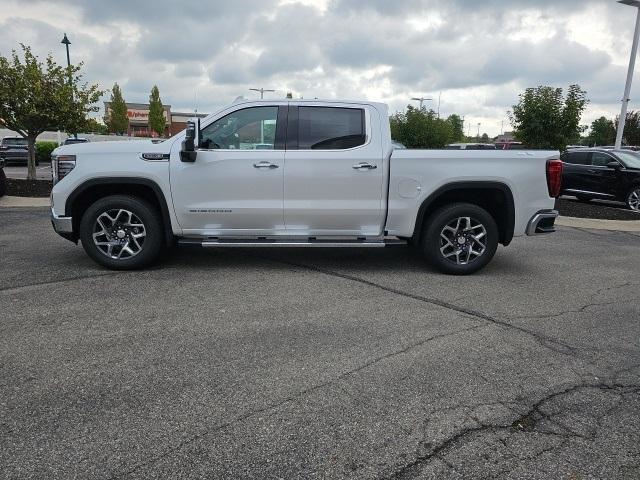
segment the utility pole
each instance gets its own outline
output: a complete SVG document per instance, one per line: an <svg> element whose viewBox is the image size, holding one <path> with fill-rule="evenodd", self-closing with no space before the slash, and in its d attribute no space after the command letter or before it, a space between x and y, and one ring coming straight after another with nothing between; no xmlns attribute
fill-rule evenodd
<svg viewBox="0 0 640 480"><path fill-rule="evenodd" d="M622 101L621 113L619 119L616 138L615 149L621 149L623 136L625 125L630 93L634 72L640 34L640 1L636 0L619 0L619 3L635 7L638 9L632 46L624 94Z"/></svg>
<svg viewBox="0 0 640 480"><path fill-rule="evenodd" d="M267 92L273 92L277 91L273 89L255 88L251 88L248 90L259 92L261 96L260 97L262 100L264 97L264 93Z"/></svg>
<svg viewBox="0 0 640 480"><path fill-rule="evenodd" d="M432 99L433 98L421 97L414 97L410 99L414 101L419 101L419 106L420 110L422 110L424 101L431 101Z"/></svg>
<svg viewBox="0 0 640 480"><path fill-rule="evenodd" d="M69 84L71 90L72 88L72 79L71 66L70 59L69 46L71 43L68 38L66 34L65 32L62 40L61 43L65 45L66 49L66 52L68 68ZM74 138L77 139L77 132L74 132ZM71 100L73 103L73 96Z"/></svg>

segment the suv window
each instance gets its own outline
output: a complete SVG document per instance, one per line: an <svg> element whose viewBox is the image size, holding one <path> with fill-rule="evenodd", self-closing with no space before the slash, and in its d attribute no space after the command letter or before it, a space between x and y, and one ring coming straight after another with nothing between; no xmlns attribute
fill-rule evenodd
<svg viewBox="0 0 640 480"><path fill-rule="evenodd" d="M3 146L27 146L27 140L22 138L4 138L1 142Z"/></svg>
<svg viewBox="0 0 640 480"><path fill-rule="evenodd" d="M235 111L218 120L202 129L200 147L204 149L228 149L251 150L274 150L278 112L278 106L268 106L266 107L253 107Z"/></svg>
<svg viewBox="0 0 640 480"><path fill-rule="evenodd" d="M607 165L609 162L615 161L612 157L605 153L599 152L593 152L591 158L591 165L594 166L603 167Z"/></svg>
<svg viewBox="0 0 640 480"><path fill-rule="evenodd" d="M563 162L571 164L580 165L587 165L589 160L589 152L566 152L561 158Z"/></svg>
<svg viewBox="0 0 640 480"><path fill-rule="evenodd" d="M364 117L364 110L352 108L326 107L299 107L298 130L298 149L321 149L328 150L353 148L364 144L366 140Z"/></svg>

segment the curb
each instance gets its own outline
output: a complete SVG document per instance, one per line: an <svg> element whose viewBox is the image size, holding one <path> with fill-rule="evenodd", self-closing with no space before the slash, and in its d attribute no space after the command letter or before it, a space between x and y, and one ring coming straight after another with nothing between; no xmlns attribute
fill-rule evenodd
<svg viewBox="0 0 640 480"><path fill-rule="evenodd" d="M0 197L0 207L46 207L50 206L50 201L49 197L25 197L9 196Z"/></svg>
<svg viewBox="0 0 640 480"><path fill-rule="evenodd" d="M607 220L567 217L559 216L556 221L556 225L569 227L590 229L597 230L602 230L628 232L640 232L640 220Z"/></svg>

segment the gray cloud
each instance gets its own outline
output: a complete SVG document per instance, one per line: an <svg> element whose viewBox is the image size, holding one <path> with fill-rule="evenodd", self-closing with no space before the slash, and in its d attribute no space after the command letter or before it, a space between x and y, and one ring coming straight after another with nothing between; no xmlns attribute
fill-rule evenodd
<svg viewBox="0 0 640 480"><path fill-rule="evenodd" d="M628 52L634 10L611 2L572 0L487 0L480 2L473 0L329 0L326 9L292 3L280 4L279 0L197 1L156 0L151 7L147 2L84 0L61 0L55 4L63 12L77 12L78 23L66 25L72 38L72 59L84 59L87 78L107 87L120 82L128 101L146 101L152 84L158 83L164 101L178 108L192 108L197 94L200 110L213 110L239 95L252 95L247 88L261 86L296 92L307 97L367 97L390 102L392 109L403 107L414 94L435 94L444 89L442 108L444 112L500 120L525 87L546 84L562 86L579 82L589 93L593 110L616 109L624 80L624 69L617 52ZM0 52L6 55L21 42L30 44L40 56L52 49L58 61L65 61L59 42L62 32L61 22L38 13L51 3L38 0L22 0L19 5L32 16L5 13L0 25ZM603 30L609 46L574 37L567 23L578 14Z"/></svg>

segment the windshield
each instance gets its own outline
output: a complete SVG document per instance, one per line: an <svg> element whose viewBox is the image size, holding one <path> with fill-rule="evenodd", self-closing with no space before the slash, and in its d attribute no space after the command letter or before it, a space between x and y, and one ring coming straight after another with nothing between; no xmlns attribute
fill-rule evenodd
<svg viewBox="0 0 640 480"><path fill-rule="evenodd" d="M623 162L626 167L636 169L640 169L640 154L632 152L625 152L617 151L616 156Z"/></svg>
<svg viewBox="0 0 640 480"><path fill-rule="evenodd" d="M6 146L27 146L27 140L25 139L11 138L6 138L2 140L2 144Z"/></svg>

